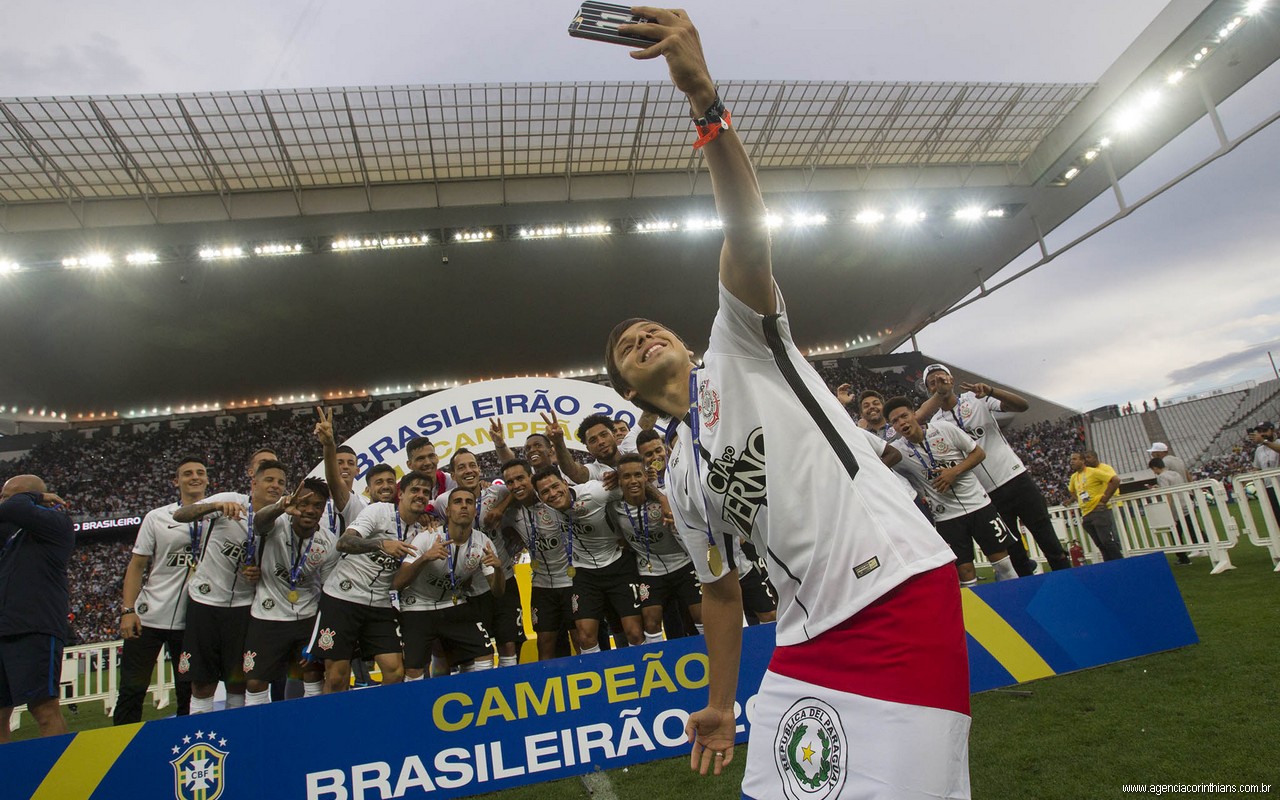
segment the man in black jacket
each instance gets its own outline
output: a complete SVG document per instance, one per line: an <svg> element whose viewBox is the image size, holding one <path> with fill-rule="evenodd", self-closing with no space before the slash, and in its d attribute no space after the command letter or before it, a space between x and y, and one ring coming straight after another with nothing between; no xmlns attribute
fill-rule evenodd
<svg viewBox="0 0 1280 800"><path fill-rule="evenodd" d="M59 706L58 689L64 643L68 635L69 599L67 569L74 543L74 529L62 499L46 490L43 480L33 475L19 475L8 480L0 491L0 743L9 742L9 720L14 706L25 704L36 719L41 737L68 732Z"/></svg>

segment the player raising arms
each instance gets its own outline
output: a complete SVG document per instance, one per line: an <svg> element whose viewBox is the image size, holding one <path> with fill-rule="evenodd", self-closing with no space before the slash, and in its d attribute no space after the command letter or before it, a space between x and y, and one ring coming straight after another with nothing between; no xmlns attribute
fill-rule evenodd
<svg viewBox="0 0 1280 800"><path fill-rule="evenodd" d="M958 582L951 552L916 510L861 431L791 339L786 309L772 275L766 211L750 160L708 71L696 29L684 12L638 6L633 12L653 22L623 26L620 32L655 39L655 45L632 53L638 59L665 57L674 85L689 98L725 237L719 264L719 305L702 368L696 368L684 342L666 327L645 319L628 319L614 328L606 347L607 370L616 391L639 406L672 417L678 438L669 461L667 487L677 523L704 585L703 614L709 658L709 705L689 717L693 768L719 773L732 759L736 723L734 705L741 640L741 598L728 537L746 533L771 563L779 598L776 649L756 699L742 796L765 799L809 794L820 785L824 797L969 798L967 743L969 724L968 670Z"/></svg>

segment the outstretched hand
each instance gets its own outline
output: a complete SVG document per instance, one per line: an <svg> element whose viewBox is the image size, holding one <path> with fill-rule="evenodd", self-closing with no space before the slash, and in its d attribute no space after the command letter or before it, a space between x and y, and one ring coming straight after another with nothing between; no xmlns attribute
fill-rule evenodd
<svg viewBox="0 0 1280 800"><path fill-rule="evenodd" d="M653 21L636 24L619 26L619 33L657 40L654 45L629 53L633 59L644 60L665 56L674 85L688 97L699 113L709 107L715 96L716 90L705 60L698 32L684 10L636 6L631 8L633 14Z"/></svg>
<svg viewBox="0 0 1280 800"><path fill-rule="evenodd" d="M705 776L711 768L713 775L720 775L724 767L732 762L736 727L736 720L732 712L709 706L690 715L686 728L686 734L692 745L690 766L692 770Z"/></svg>

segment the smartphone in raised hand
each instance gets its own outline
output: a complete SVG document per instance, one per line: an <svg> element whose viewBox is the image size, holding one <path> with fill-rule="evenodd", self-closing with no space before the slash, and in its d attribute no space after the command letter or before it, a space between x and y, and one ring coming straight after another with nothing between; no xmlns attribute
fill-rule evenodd
<svg viewBox="0 0 1280 800"><path fill-rule="evenodd" d="M623 35L618 32L618 26L652 21L633 15L629 6L586 0L581 6L568 28L569 35L573 37L643 48L651 46L657 40L631 35Z"/></svg>

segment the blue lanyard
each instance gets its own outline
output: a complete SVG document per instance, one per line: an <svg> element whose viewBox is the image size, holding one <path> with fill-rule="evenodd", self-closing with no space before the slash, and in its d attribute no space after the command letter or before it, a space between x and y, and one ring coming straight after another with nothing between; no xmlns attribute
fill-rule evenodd
<svg viewBox="0 0 1280 800"><path fill-rule="evenodd" d="M456 568L457 564L454 555L454 550L457 545L453 544L450 536L446 533L444 536L444 540L449 543L447 551L447 565L449 576L450 586L456 596L458 585L456 575ZM472 548L473 538L469 538L467 544L466 552L469 554Z"/></svg>
<svg viewBox="0 0 1280 800"><path fill-rule="evenodd" d="M642 537L644 542L646 566L651 566L650 545L651 541L648 526L647 515L647 505L643 503L638 507L639 526L637 526L637 521L632 516L629 504L624 499L623 506L634 534L638 537Z"/></svg>
<svg viewBox="0 0 1280 800"><path fill-rule="evenodd" d="M959 404L959 399L957 399L957 404L949 411L958 426L968 434L968 430L961 416L958 412Z"/></svg>
<svg viewBox="0 0 1280 800"><path fill-rule="evenodd" d="M527 545L531 562L531 569L536 571L537 559L537 532L533 514L530 508L526 507L522 509L528 531L528 541Z"/></svg>
<svg viewBox="0 0 1280 800"><path fill-rule="evenodd" d="M306 557L310 550L315 538L314 532L308 539L305 549L299 547L297 552L293 559L289 574L289 578L290 588L296 588ZM295 535L290 531L291 538L297 539Z"/></svg>
<svg viewBox="0 0 1280 800"><path fill-rule="evenodd" d="M565 549L568 564L570 568L574 568L573 557L573 541L574 519L573 513L571 505L569 510L562 513L566 521L564 528L566 540Z"/></svg>
<svg viewBox="0 0 1280 800"><path fill-rule="evenodd" d="M926 477L931 479L938 471L937 463L929 445L926 437L922 442L929 460L927 464L915 444L907 440L905 440L912 453L926 471Z"/></svg>
<svg viewBox="0 0 1280 800"><path fill-rule="evenodd" d="M202 522L198 520L188 524L192 556L198 558L200 554L200 547L202 539Z"/></svg>
<svg viewBox="0 0 1280 800"><path fill-rule="evenodd" d="M327 505L328 505L327 512L328 510L329 527L331 532L336 532L336 525L335 527L336 517L335 506L332 498L330 498Z"/></svg>
<svg viewBox="0 0 1280 800"><path fill-rule="evenodd" d="M691 431L692 455L695 472L695 476L704 507L704 514L707 524L706 533L708 538L709 546L714 550L717 546L714 535L711 530L711 516L705 490L700 473L700 456L702 449L700 439L700 411L697 392L697 379L698 369L690 370L689 381L689 400L690 404L689 423Z"/></svg>
<svg viewBox="0 0 1280 800"><path fill-rule="evenodd" d="M254 530L254 518L253 499L250 492L247 504L247 537L245 559L245 563L250 566L253 563L256 552Z"/></svg>

